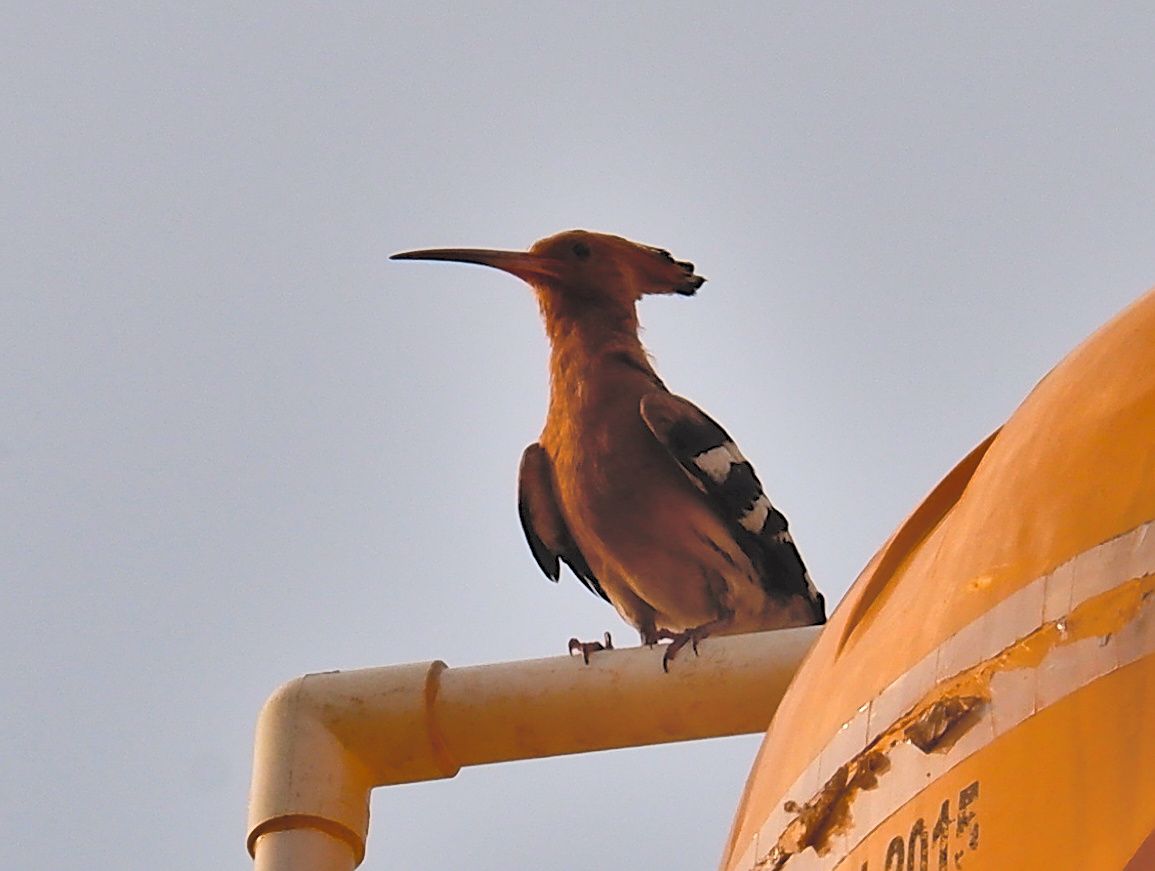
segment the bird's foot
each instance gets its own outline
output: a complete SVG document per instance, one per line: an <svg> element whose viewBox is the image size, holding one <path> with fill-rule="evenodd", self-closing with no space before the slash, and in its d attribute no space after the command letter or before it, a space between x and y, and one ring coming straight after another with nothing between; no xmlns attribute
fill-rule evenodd
<svg viewBox="0 0 1155 871"><path fill-rule="evenodd" d="M603 636L603 642L594 641L588 642L583 642L576 638L571 638L568 643L568 651L571 656L577 652L581 653L584 663L589 665L589 657L591 653L606 650L612 650L613 646L610 632L606 631Z"/></svg>
<svg viewBox="0 0 1155 871"><path fill-rule="evenodd" d="M662 629L657 631L657 639L669 639L671 643L667 646L662 661L663 671L668 673L670 663L688 642L691 646L693 651L697 656L699 642L708 636L713 627L712 623L688 629L677 633Z"/></svg>

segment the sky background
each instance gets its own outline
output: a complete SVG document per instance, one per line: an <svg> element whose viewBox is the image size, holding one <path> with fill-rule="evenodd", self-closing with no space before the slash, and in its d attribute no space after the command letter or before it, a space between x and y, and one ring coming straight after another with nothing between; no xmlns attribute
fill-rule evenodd
<svg viewBox="0 0 1155 871"><path fill-rule="evenodd" d="M1037 380L1086 335L1155 282L1155 24L1149 4L701 4L174 3L12 4L0 13L0 282L0 651L6 664L0 720L0 868L243 869L253 724L264 698L298 673L438 659L458 666L561 654L569 636L636 635L570 576L548 584L527 551L515 512L516 463L545 416L547 347L529 289L503 273L459 265L388 262L390 252L428 246L518 247L572 226L612 232L669 249L710 279L696 298L651 298L640 306L646 341L668 386L702 405L732 433L791 523L815 581L836 604L873 551L948 469L1010 414ZM365 869L714 868L759 738L750 737L465 770L454 780L377 791Z"/></svg>

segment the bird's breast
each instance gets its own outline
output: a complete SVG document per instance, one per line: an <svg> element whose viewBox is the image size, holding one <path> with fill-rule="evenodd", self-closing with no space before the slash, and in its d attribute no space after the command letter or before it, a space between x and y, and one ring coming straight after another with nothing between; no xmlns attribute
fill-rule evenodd
<svg viewBox="0 0 1155 871"><path fill-rule="evenodd" d="M620 557L630 549L669 533L674 514L688 501L698 501L698 493L647 428L638 411L638 398L619 403L611 401L582 415L553 421L541 441L552 460L559 505L576 540L585 549L605 552L609 556Z"/></svg>

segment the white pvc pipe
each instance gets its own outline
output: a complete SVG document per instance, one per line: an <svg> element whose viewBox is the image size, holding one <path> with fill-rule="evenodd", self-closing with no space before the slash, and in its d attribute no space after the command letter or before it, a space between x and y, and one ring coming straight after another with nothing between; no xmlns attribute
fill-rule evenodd
<svg viewBox="0 0 1155 871"><path fill-rule="evenodd" d="M595 653L588 667L576 656L450 669L438 661L372 669L306 675L279 688L266 703L258 721L250 802L248 845L258 871L348 871L362 862L368 830L370 789L379 786L451 777L463 766L764 731L800 663L821 626L706 639L696 657L688 647L673 661L668 675L661 667L663 648L636 648Z"/></svg>

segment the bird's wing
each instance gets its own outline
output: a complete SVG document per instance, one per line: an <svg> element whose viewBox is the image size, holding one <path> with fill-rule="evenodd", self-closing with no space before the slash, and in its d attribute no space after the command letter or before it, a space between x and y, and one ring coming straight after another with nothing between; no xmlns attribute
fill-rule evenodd
<svg viewBox="0 0 1155 871"><path fill-rule="evenodd" d="M786 518L769 501L753 468L724 429L691 402L661 389L644 395L640 403L641 416L656 438L679 464L693 482L708 498L756 569L767 592L778 595L800 594L813 604L818 618L825 619L824 601L814 585L789 531Z"/></svg>
<svg viewBox="0 0 1155 871"><path fill-rule="evenodd" d="M518 512L527 541L535 559L546 576L554 582L558 581L560 571L559 560L564 561L589 590L607 601L608 597L572 537L556 501L550 459L540 444L534 442L523 451L519 472Z"/></svg>

